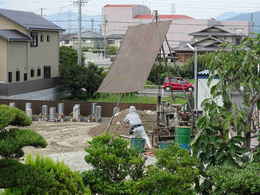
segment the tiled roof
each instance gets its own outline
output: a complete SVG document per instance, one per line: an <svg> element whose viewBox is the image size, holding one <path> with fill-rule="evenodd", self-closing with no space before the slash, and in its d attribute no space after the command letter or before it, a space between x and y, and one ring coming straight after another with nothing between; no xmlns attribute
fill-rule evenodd
<svg viewBox="0 0 260 195"><path fill-rule="evenodd" d="M16 30L0 30L0 37L9 41L30 41L31 39L30 37Z"/></svg>
<svg viewBox="0 0 260 195"><path fill-rule="evenodd" d="M138 5L130 4L108 4L103 7L131 7L129 8L134 7L135 7Z"/></svg>
<svg viewBox="0 0 260 195"><path fill-rule="evenodd" d="M42 17L31 12L19 11L4 9L0 9L0 16L2 16L14 22L15 23L20 25L27 29L32 30L40 29L47 30L63 30L62 28Z"/></svg>
<svg viewBox="0 0 260 195"><path fill-rule="evenodd" d="M184 15L177 15L173 14L175 15L159 15L159 18L162 19L192 19L192 17ZM154 18L154 16L149 14L145 15L138 15L133 18L140 19L150 19Z"/></svg>

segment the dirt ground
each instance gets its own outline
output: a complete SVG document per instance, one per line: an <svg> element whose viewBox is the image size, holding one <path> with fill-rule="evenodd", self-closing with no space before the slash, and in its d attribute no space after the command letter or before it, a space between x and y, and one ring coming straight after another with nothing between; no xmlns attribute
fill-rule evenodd
<svg viewBox="0 0 260 195"><path fill-rule="evenodd" d="M87 145L87 143L91 138L89 135L89 131L90 129L99 125L98 123L75 122L61 122L61 123L41 121L37 121L32 124L29 128L37 132L45 138L48 143L47 148L41 148L25 147L24 150L26 154L36 154L47 155L57 153L75 152L79 151L83 151Z"/></svg>
<svg viewBox="0 0 260 195"><path fill-rule="evenodd" d="M76 152L83 151L87 146L87 141L91 140L92 137L100 135L105 132L108 126L109 122L111 118L104 118L101 123L74 122L54 122L38 121L34 121L32 125L29 128L37 132L45 138L48 143L47 148L43 148L25 147L24 150L26 154L36 154L47 155L61 153ZM117 117L115 117L109 130L109 132L118 135L128 135L128 127L121 124L120 121L122 121L128 112L127 110L123 110ZM138 111L146 131L151 131L153 127L155 119L155 116L153 112L145 111Z"/></svg>

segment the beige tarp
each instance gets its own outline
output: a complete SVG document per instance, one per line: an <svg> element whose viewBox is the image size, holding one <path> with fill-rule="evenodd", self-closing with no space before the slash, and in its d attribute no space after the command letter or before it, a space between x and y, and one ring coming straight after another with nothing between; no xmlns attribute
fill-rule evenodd
<svg viewBox="0 0 260 195"><path fill-rule="evenodd" d="M135 92L144 89L144 84L148 77L155 61L156 57L159 52L169 28L171 21L167 21L165 22L161 22L155 23L145 24L129 27L123 42L120 48L119 53L108 74L103 81L98 91L99 92L114 93L118 93Z"/></svg>

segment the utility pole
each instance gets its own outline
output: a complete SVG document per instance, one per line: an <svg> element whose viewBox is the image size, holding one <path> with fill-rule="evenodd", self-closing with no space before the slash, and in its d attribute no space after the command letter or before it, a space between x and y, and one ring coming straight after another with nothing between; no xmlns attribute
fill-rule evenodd
<svg viewBox="0 0 260 195"><path fill-rule="evenodd" d="M89 0L78 0L74 3L76 3L78 7L78 64L81 65L82 65L82 6L86 5L88 1Z"/></svg>
<svg viewBox="0 0 260 195"><path fill-rule="evenodd" d="M104 17L104 21L103 30L104 44L104 58L106 58L106 49L107 45L106 36L107 22L108 22L106 19L105 14Z"/></svg>
<svg viewBox="0 0 260 195"><path fill-rule="evenodd" d="M254 32L254 15L253 11L250 15L250 37L254 36L253 35L252 33Z"/></svg>
<svg viewBox="0 0 260 195"><path fill-rule="evenodd" d="M95 22L93 18L91 20L91 31L94 32L94 22Z"/></svg>
<svg viewBox="0 0 260 195"><path fill-rule="evenodd" d="M158 10L154 10L155 18L156 23L158 23L159 19Z"/></svg>
<svg viewBox="0 0 260 195"><path fill-rule="evenodd" d="M197 78L198 72L198 49L197 47L193 47L192 45L188 43L187 45L194 53L194 77L195 81L194 94L194 111L196 116L197 116L198 110L198 76Z"/></svg>

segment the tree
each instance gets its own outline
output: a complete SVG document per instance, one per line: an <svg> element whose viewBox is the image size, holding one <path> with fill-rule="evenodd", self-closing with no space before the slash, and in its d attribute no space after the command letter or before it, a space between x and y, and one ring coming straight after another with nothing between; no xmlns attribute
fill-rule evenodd
<svg viewBox="0 0 260 195"><path fill-rule="evenodd" d="M94 63L90 63L86 66L82 66L77 64L77 51L71 48L65 47L60 47L60 74L61 80L59 90L60 96L65 96L68 94L75 99L84 99L88 98L93 97L104 77L104 72L102 68L98 68Z"/></svg>
<svg viewBox="0 0 260 195"><path fill-rule="evenodd" d="M250 148L251 133L256 131L252 121L252 113L260 99L260 73L257 69L260 57L260 34L254 38L246 38L240 45L236 46L229 44L223 46L223 49L215 53L209 54L209 60L207 67L210 73L209 82L216 78L219 78L219 82L212 87L211 92L212 98L205 101L204 104L204 115L197 121L197 127L201 133L194 145L194 151L203 162L204 164L213 165L219 165L226 164L239 166L248 159L245 154ZM240 108L232 103L232 92L238 92L243 98L243 106ZM220 106L215 103L215 99L220 97L223 99L223 106ZM235 134L236 135L231 138L230 133Z"/></svg>
<svg viewBox="0 0 260 195"><path fill-rule="evenodd" d="M59 54L60 56L59 63L61 67L61 68L65 66L66 65L70 65L77 64L77 61L78 55L76 50L72 48L63 46L61 48L60 46Z"/></svg>
<svg viewBox="0 0 260 195"><path fill-rule="evenodd" d="M86 163L92 164L93 170L87 171L83 173L84 183L89 186L92 192L92 193L107 194L105 195L114 194L132 194L132 182L137 180L143 176L144 166L144 159L135 150L128 148L128 142L120 138L115 138L110 135L104 135L93 138L93 140L89 142L90 146L86 150L87 154L85 158Z"/></svg>
<svg viewBox="0 0 260 195"><path fill-rule="evenodd" d="M37 170L30 166L22 164L16 160L24 155L22 148L26 146L41 147L46 147L47 143L42 136L31 130L27 129L23 129L8 127L9 126L21 126L19 127L29 126L31 123L31 119L26 116L24 112L16 108L14 108L4 105L0 105L0 169L0 188L6 188L23 186L30 185L40 186L42 187L51 185L51 181L49 184L47 181L48 176L42 172Z"/></svg>
<svg viewBox="0 0 260 195"><path fill-rule="evenodd" d="M106 49L106 54L109 55L116 55L118 52L119 48L115 46L107 46Z"/></svg>

